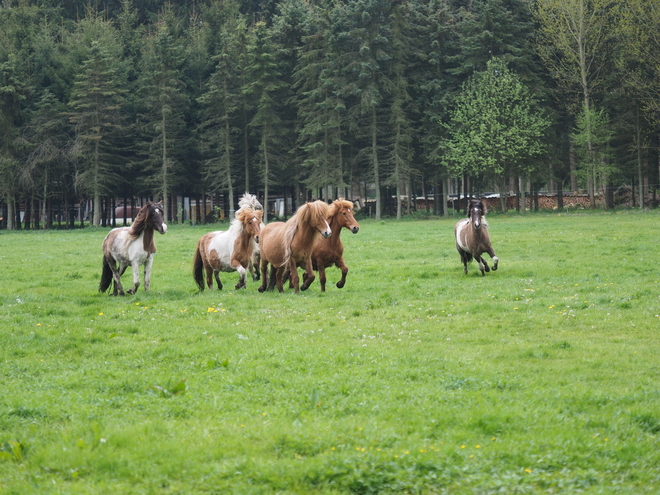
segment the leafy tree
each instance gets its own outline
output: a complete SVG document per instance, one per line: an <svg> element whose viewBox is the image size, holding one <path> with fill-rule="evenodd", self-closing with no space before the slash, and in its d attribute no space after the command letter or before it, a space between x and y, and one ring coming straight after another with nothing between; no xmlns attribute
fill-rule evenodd
<svg viewBox="0 0 660 495"><path fill-rule="evenodd" d="M509 70L505 62L496 58L488 62L486 71L476 73L463 85L461 93L457 96L448 129L450 137L447 143L446 158L449 169L455 175L467 173L477 176L483 174L494 180L500 180L501 190L506 190L502 181L506 175L529 172L527 159L544 151L542 137L549 123L537 107L534 99L516 75ZM505 199L502 193L502 209L505 210Z"/></svg>
<svg viewBox="0 0 660 495"><path fill-rule="evenodd" d="M588 119L595 114L591 109L593 94L596 89L603 86L608 65L612 63L610 52L611 36L613 32L612 0L537 0L535 14L539 26L538 51L564 95L569 109L574 115L584 109L584 117ZM591 206L595 206L594 192L596 188L595 184L589 187ZM586 131L586 137L593 136L593 131ZM591 124L588 120L584 123L588 128ZM587 148L591 148L591 143L587 141Z"/></svg>

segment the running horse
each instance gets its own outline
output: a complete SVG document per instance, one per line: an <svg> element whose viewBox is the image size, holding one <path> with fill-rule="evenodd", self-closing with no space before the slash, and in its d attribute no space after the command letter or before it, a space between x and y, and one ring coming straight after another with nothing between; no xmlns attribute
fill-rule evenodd
<svg viewBox="0 0 660 495"><path fill-rule="evenodd" d="M255 247L259 241L263 211L244 206L237 211L227 231L216 231L205 234L198 242L193 263L193 276L201 292L204 290L204 271L206 271L206 284L210 290L213 286L213 276L216 282L218 290L222 289L223 285L219 277L219 272L239 271L239 282L235 285L235 289L246 288L246 275Z"/></svg>
<svg viewBox="0 0 660 495"><path fill-rule="evenodd" d="M144 264L144 288L147 292L150 288L150 275L156 248L154 240L154 230L164 234L168 231L163 219L164 214L162 204L149 202L140 209L131 227L121 227L113 229L108 233L103 242L103 267L99 288L99 292L106 292L114 281L112 296L125 295L120 279L127 267L131 266L133 274L133 287L125 292L129 294L135 294L140 284L139 267Z"/></svg>
<svg viewBox="0 0 660 495"><path fill-rule="evenodd" d="M303 204L287 222L274 222L266 225L261 231L260 246L262 285L258 288L259 292L271 289L277 284L278 291L283 292L283 277L285 270L289 270L290 280L297 294L301 290L306 290L315 279L311 257L315 241L320 236L327 239L331 234L331 228L327 221L329 205L322 201L319 200ZM299 286L298 266L305 268L305 275L303 285ZM271 264L271 278L268 277L268 264Z"/></svg>
<svg viewBox="0 0 660 495"><path fill-rule="evenodd" d="M455 226L455 231L456 247L461 257L466 275L468 272L467 264L474 258L477 262L480 270L483 276L491 270L482 255L484 253L488 253L493 262L492 271L497 270L499 260L492 248L488 230L488 224L485 217L486 212L485 207L482 201L478 199L471 199L469 207L468 218L459 221Z"/></svg>
<svg viewBox="0 0 660 495"><path fill-rule="evenodd" d="M343 288L345 284L348 268L345 263L343 257L344 248L340 238L341 231L344 227L355 235L359 230L359 225L354 216L353 211L354 206L352 202L339 197L330 206L328 220L332 233L329 239L316 238L312 255L313 268L319 272L319 280L321 287L321 291L325 293L326 279L325 269L334 265L341 270L341 279L336 284L337 288Z"/></svg>

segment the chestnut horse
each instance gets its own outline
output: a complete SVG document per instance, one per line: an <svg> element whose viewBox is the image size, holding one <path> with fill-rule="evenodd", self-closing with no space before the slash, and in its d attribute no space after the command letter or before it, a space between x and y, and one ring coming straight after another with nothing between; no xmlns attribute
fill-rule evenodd
<svg viewBox="0 0 660 495"><path fill-rule="evenodd" d="M147 292L150 287L150 275L154 256L156 249L154 238L154 229L164 235L167 231L167 226L164 222L162 204L156 204L149 202L140 209L131 227L121 227L113 229L108 233L103 242L103 268L99 288L99 292L106 292L114 280L113 295L125 295L120 279L126 269L130 264L133 274L133 287L126 292L133 295L140 285L139 276L139 267L144 264L144 287Z"/></svg>
<svg viewBox="0 0 660 495"><path fill-rule="evenodd" d="M254 248L258 242L261 228L263 211L245 207L238 210L227 231L217 231L205 234L198 242L193 263L193 276L201 292L204 290L204 271L206 271L206 283L211 290L213 286L213 276L216 280L218 291L224 287L219 277L219 272L239 271L239 282L235 285L235 289L246 288L246 274Z"/></svg>
<svg viewBox="0 0 660 495"><path fill-rule="evenodd" d="M331 229L326 219L328 215L329 207L325 202L319 200L312 203L307 203L301 206L293 216L286 222L274 222L267 225L262 229L260 247L262 284L259 288L260 293L272 288L276 282L279 292L283 292L282 280L285 269L289 269L291 282L298 294L300 289L306 290L315 278L312 265L311 256L315 240L320 236L327 238L331 236ZM304 267L306 274L303 285L299 286L298 266ZM268 275L268 268L269 262L272 268L270 281Z"/></svg>
<svg viewBox="0 0 660 495"><path fill-rule="evenodd" d="M485 217L486 212L485 207L482 201L478 199L471 199L469 207L468 218L459 221L455 226L455 231L456 247L461 257L466 275L468 272L467 264L474 258L477 262L483 277L491 269L481 255L488 252L493 262L493 271L497 270L499 260L492 248L488 230L488 224Z"/></svg>
<svg viewBox="0 0 660 495"><path fill-rule="evenodd" d="M341 280L337 282L336 286L341 289L345 284L348 268L344 262L343 255L344 248L340 238L340 234L343 228L346 228L355 234L359 231L359 225L354 217L353 210L354 204L350 201L340 198L333 202L330 206L328 219L332 234L330 238L326 239L316 238L312 255L313 268L319 272L319 279L321 287L321 291L325 292L326 278L325 269L334 265L342 271Z"/></svg>

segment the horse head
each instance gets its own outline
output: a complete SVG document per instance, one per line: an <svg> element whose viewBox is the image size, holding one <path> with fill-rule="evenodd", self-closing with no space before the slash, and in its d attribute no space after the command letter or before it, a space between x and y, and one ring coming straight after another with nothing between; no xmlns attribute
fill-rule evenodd
<svg viewBox="0 0 660 495"><path fill-rule="evenodd" d="M166 223L164 221L164 212L162 203L147 203L148 211L148 225L159 232L161 234L165 234L168 228Z"/></svg>
<svg viewBox="0 0 660 495"><path fill-rule="evenodd" d="M329 238L333 234L327 219L329 215L330 206L322 200L318 200L311 203L306 203L310 217L310 225L314 228L321 234L323 238Z"/></svg>
<svg viewBox="0 0 660 495"><path fill-rule="evenodd" d="M243 225L244 231L250 236L254 238L257 243L259 242L259 238L262 222L263 210L256 210L245 206L236 212L236 217Z"/></svg>
<svg viewBox="0 0 660 495"><path fill-rule="evenodd" d="M335 217L339 224L339 228L346 228L355 234L359 231L359 225L354 217L353 208L354 206L352 202L341 198L339 198L332 203L330 213L330 217Z"/></svg>
<svg viewBox="0 0 660 495"><path fill-rule="evenodd" d="M482 201L478 199L471 199L470 203L468 216L473 226L477 230L481 228L482 224L482 218L485 214L485 209Z"/></svg>

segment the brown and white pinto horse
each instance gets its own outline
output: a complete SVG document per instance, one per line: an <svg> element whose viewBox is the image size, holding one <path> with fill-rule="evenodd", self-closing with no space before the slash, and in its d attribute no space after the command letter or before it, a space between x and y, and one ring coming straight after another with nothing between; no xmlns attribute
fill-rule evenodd
<svg viewBox="0 0 660 495"><path fill-rule="evenodd" d="M204 290L204 271L206 271L206 283L211 290L213 286L213 276L216 280L218 291L224 287L219 277L219 272L239 271L239 282L235 285L235 289L246 288L246 275L253 251L258 242L261 228L263 211L244 207L236 212L235 217L227 231L216 231L205 234L198 242L193 263L193 276L201 292Z"/></svg>
<svg viewBox="0 0 660 495"><path fill-rule="evenodd" d="M346 228L355 234L359 231L359 225L354 217L353 210L354 204L350 201L340 198L333 202L330 206L328 219L332 234L328 239L316 238L312 255L313 268L319 272L319 279L321 287L321 292L325 292L326 278L325 269L334 265L342 271L341 280L337 282L336 286L341 289L345 284L348 268L345 263L343 257L344 248L340 238L341 229Z"/></svg>
<svg viewBox="0 0 660 495"><path fill-rule="evenodd" d="M320 200L302 205L292 217L286 222L274 222L266 225L261 231L260 246L262 284L259 288L259 292L264 292L267 288L272 289L276 282L279 292L283 292L283 275L287 267L290 273L290 280L298 294L300 289L306 290L315 278L312 265L311 257L315 240L320 236L327 238L331 236L331 229L326 219L328 215L329 205ZM304 267L306 274L303 285L299 286L298 266ZM270 279L268 275L268 264L272 266Z"/></svg>
<svg viewBox="0 0 660 495"><path fill-rule="evenodd" d="M483 253L488 253L492 259L493 263L493 271L497 270L499 260L492 248L488 230L488 225L485 216L486 212L485 207L482 201L478 199L471 199L469 207L468 218L459 221L455 226L455 231L456 247L461 257L466 275L468 272L467 264L474 258L477 262L482 275L491 270L482 256Z"/></svg>
<svg viewBox="0 0 660 495"><path fill-rule="evenodd" d="M140 209L131 227L121 227L113 229L108 233L103 242L103 268L99 288L99 292L106 292L114 281L113 295L125 295L120 279L126 269L130 264L133 274L133 287L126 292L133 295L140 285L139 274L139 267L144 264L144 285L145 291L149 291L151 270L156 249L154 238L155 229L162 234L167 233L167 226L164 222L162 204L149 202Z"/></svg>

